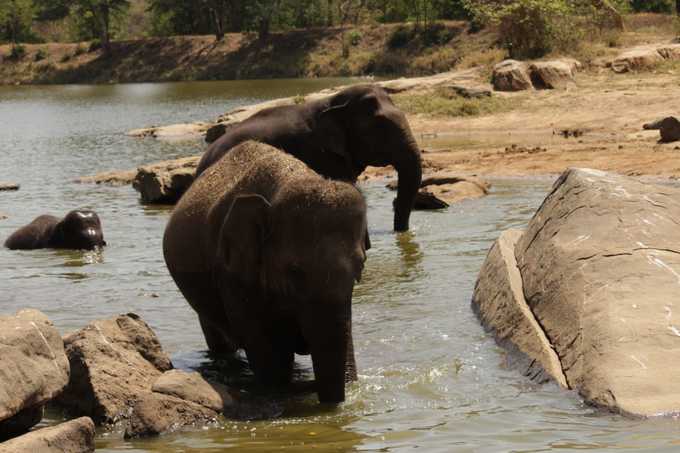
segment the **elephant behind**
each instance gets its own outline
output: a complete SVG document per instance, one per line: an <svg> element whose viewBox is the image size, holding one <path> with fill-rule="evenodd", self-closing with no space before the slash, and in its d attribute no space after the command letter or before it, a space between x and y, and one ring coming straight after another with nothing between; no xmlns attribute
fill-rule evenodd
<svg viewBox="0 0 680 453"><path fill-rule="evenodd" d="M62 220L52 215L42 215L36 218L30 223L15 231L5 242L6 247L13 250L29 250L46 248L65 249L77 249L92 250L106 245L103 236L102 226L99 217L94 211L86 210L72 210Z"/></svg>
<svg viewBox="0 0 680 453"><path fill-rule="evenodd" d="M398 231L408 230L410 214L422 179L422 168L420 150L414 138L406 117L393 103L386 91L376 85L358 85L346 89L331 97L298 105L275 107L263 110L230 128L206 150L197 168L197 177L217 161L233 147L246 140L256 140L279 148L297 157L318 173L333 179L354 182L367 166L384 166L393 165L398 173L398 190L394 205L394 229Z"/></svg>
<svg viewBox="0 0 680 453"><path fill-rule="evenodd" d="M166 228L163 242L164 254L169 271L183 294L197 314L210 350L217 353L232 353L242 348L257 379L274 384L289 382L291 378L294 354L311 354L320 402L339 402L344 400L345 381L356 379L351 323L351 302L354 283L360 279L365 259L366 206L362 196L351 184L324 179L293 157L267 145L249 141L238 146L209 168L188 190L175 208Z"/></svg>

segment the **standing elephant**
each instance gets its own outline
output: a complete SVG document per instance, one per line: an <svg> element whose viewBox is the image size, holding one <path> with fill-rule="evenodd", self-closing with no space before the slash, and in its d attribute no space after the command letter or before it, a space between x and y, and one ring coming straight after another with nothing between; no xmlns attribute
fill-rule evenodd
<svg viewBox="0 0 680 453"><path fill-rule="evenodd" d="M372 85L361 85L348 88L329 98L298 105L276 107L263 110L230 128L206 150L197 168L197 177L239 143L251 139L272 145L297 157L317 172L332 179L354 182L367 166L384 166L393 165L398 173L398 192L394 204L394 230L399 231L409 230L409 217L421 182L422 174L420 150L413 136L405 116L392 102L389 96L382 88Z"/></svg>
<svg viewBox="0 0 680 453"><path fill-rule="evenodd" d="M99 217L94 211L86 210L73 210L62 219L49 215L41 215L28 224L14 232L4 243L7 248L15 250L25 250L47 248L74 249L82 249L89 250L107 245L103 238L102 226Z"/></svg>
<svg viewBox="0 0 680 453"><path fill-rule="evenodd" d="M241 348L245 350L249 365L259 380L273 384L290 382L295 354L311 354L320 402L343 402L345 381L356 379L351 323L351 302L354 283L360 279L365 260L366 210L365 201L356 188L347 183L328 180L315 173L299 160L268 145L249 141L236 147L208 169L195 181L176 206L166 228L163 243L166 264L178 287L197 314L210 350L219 353L232 353Z"/></svg>

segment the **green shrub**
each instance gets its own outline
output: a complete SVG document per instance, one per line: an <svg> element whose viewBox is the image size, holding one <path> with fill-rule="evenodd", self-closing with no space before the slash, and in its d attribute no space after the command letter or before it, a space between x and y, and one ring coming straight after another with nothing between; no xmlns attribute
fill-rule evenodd
<svg viewBox="0 0 680 453"><path fill-rule="evenodd" d="M300 105L305 103L306 101L306 97L303 95L302 95L299 94L294 97L293 101L295 105Z"/></svg>
<svg viewBox="0 0 680 453"><path fill-rule="evenodd" d="M512 101L497 96L468 99L444 89L438 89L430 93L418 93L414 94L404 93L393 96L396 105L405 112L409 114L421 114L432 117L466 117L497 113L510 110L518 105L517 99Z"/></svg>
<svg viewBox="0 0 680 453"><path fill-rule="evenodd" d="M37 61L41 61L47 58L48 56L48 52L44 49L40 48L36 53L34 57L34 61L39 62Z"/></svg>
<svg viewBox="0 0 680 453"><path fill-rule="evenodd" d="M11 49L8 59L15 61L21 60L26 54L26 49L24 45L20 44L14 44Z"/></svg>
<svg viewBox="0 0 680 453"><path fill-rule="evenodd" d="M413 33L412 28L402 25L397 27L392 33L388 39L387 44L389 48L394 49L400 48L405 46L411 41Z"/></svg>
<svg viewBox="0 0 680 453"><path fill-rule="evenodd" d="M91 41L91 42L88 49L88 52L93 52L98 50L102 48L102 45L101 40L97 39L95 39Z"/></svg>
<svg viewBox="0 0 680 453"><path fill-rule="evenodd" d="M352 46L358 46L360 43L363 37L360 31L356 30L353 30L348 34L347 38L349 42Z"/></svg>
<svg viewBox="0 0 680 453"><path fill-rule="evenodd" d="M636 12L645 12L666 13L670 13L674 11L674 0L631 0L630 3L631 8Z"/></svg>

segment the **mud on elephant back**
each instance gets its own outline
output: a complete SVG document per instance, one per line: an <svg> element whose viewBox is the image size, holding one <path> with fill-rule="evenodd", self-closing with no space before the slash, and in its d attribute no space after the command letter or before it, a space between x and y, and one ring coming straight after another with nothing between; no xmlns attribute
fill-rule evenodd
<svg viewBox="0 0 680 453"><path fill-rule="evenodd" d="M351 305L354 283L360 279L366 257L366 205L359 191L351 184L325 179L294 157L268 145L249 141L236 147L211 166L195 181L176 206L166 228L163 245L166 264L178 287L197 314L210 350L216 353L231 353L243 348L256 378L266 384L281 385L291 381L294 354L311 354L319 400L325 403L338 403L345 399L345 382L357 379L352 334Z"/></svg>
<svg viewBox="0 0 680 453"><path fill-rule="evenodd" d="M406 117L394 104L385 90L375 85L358 85L346 89L333 96L299 105L282 106L265 109L230 128L206 150L197 168L197 177L235 146L247 140L254 140L271 145L291 154L322 175L332 179L353 182L369 166L394 166L399 176L397 197L394 203L394 229L398 231L408 230L410 214L421 182L422 174L420 150L412 133Z"/></svg>

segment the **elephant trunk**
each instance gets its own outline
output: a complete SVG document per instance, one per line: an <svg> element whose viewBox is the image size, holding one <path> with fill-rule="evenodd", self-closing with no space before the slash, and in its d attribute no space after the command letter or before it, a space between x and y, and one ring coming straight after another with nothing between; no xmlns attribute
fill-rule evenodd
<svg viewBox="0 0 680 453"><path fill-rule="evenodd" d="M400 153L394 164L395 168L398 174L398 186L397 197L394 201L394 231L407 231L409 228L409 218L415 202L416 197L422 181L422 167L420 150L415 140L410 136L405 152Z"/></svg>
<svg viewBox="0 0 680 453"><path fill-rule="evenodd" d="M309 316L302 323L303 335L310 346L318 397L321 403L339 404L345 400L345 383L349 380L356 380L356 368L354 361L351 332L351 308L342 310L349 313L343 313L338 316L329 316L328 312L321 312L316 316Z"/></svg>

